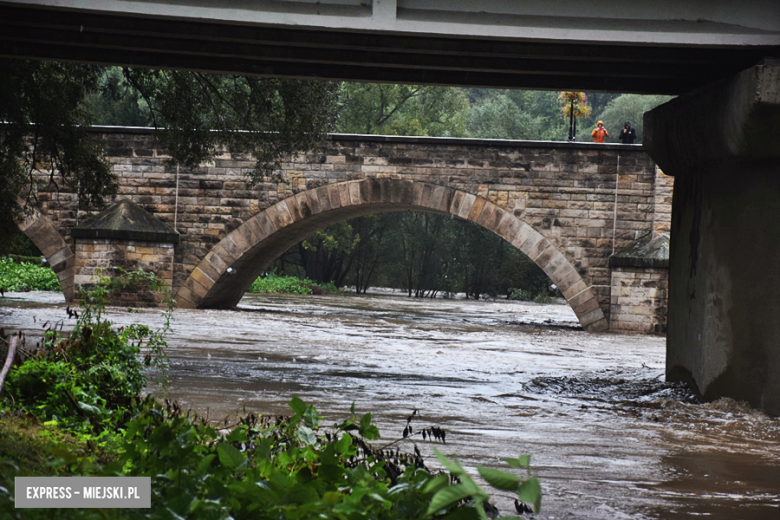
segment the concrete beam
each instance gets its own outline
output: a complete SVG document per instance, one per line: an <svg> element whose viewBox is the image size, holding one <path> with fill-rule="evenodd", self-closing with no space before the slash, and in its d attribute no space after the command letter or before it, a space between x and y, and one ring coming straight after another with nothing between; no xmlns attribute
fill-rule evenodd
<svg viewBox="0 0 780 520"><path fill-rule="evenodd" d="M761 57L780 53L780 15L769 0L749 0L738 5L725 1L682 3L665 0L651 9L629 2L616 10L610 0L570 3L561 0L513 2L370 0L361 3L343 0L237 1L194 0L185 1L1 0L0 5L0 56L267 76L335 80L561 90L587 90L674 94L690 91L754 65Z"/></svg>

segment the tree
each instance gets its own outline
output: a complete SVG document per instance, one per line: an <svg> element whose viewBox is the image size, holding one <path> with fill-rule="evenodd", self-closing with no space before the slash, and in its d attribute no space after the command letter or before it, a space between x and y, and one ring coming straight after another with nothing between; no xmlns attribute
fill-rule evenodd
<svg viewBox="0 0 780 520"><path fill-rule="evenodd" d="M48 182L57 186L65 185L78 194L79 205L83 210L98 207L115 191L115 178L103 156L102 147L89 138L87 131L91 122L89 112L83 102L87 95L99 89L102 67L92 65L7 59L0 59L0 169L0 221L2 241L12 235L11 231L16 229L15 219L21 218L23 207L32 208L36 202L36 176L41 170L48 171ZM24 200L19 204L19 195Z"/></svg>
<svg viewBox="0 0 780 520"><path fill-rule="evenodd" d="M128 83L139 92L148 106L153 124L158 130L156 137L161 143L165 143L171 156L171 163L192 167L211 159L220 149L226 149L252 153L256 160L255 169L247 175L256 183L279 167L281 159L316 147L323 142L335 119L339 87L338 83L331 82L209 74L198 72L151 70L124 68L123 73Z"/></svg>
<svg viewBox="0 0 780 520"><path fill-rule="evenodd" d="M348 222L342 222L317 232L311 237L298 244L298 250L301 266L304 270L306 277L318 283L325 284L332 282L337 286L342 286L352 264L352 253L361 241L360 235L355 234L352 225Z"/></svg>
<svg viewBox="0 0 780 520"><path fill-rule="evenodd" d="M0 59L0 160L0 214L5 230L13 229L24 208L31 210L36 204L36 176L47 171L49 184L59 182L78 194L79 209L98 209L116 190L116 183L100 144L89 137L88 130L96 114L110 118L143 116L146 110L152 123L158 130L155 137L167 147L171 156L169 163L193 166L210 159L223 148L253 153L256 159L256 168L247 175L255 182L271 174L283 157L311 149L321 143L334 122L339 91L339 83L208 74L198 72L122 69L120 75L101 66L9 59ZM120 108L99 109L110 101L120 104ZM20 206L17 196L21 194L24 200ZM128 105L120 110L122 100Z"/></svg>
<svg viewBox="0 0 780 520"><path fill-rule="evenodd" d="M394 135L412 135L446 137L459 137L466 136L466 121L468 110L468 98L461 89L446 87L378 84L344 83L336 128L337 132L352 133Z"/></svg>
<svg viewBox="0 0 780 520"><path fill-rule="evenodd" d="M625 94L617 97L606 106L599 116L599 119L604 121L605 127L611 132L607 142L619 142L619 132L623 127L626 120L630 121L633 128L637 131L638 143L641 143L643 132L643 114L647 111L651 110L657 106L666 102L675 96Z"/></svg>
<svg viewBox="0 0 780 520"><path fill-rule="evenodd" d="M89 94L85 100L92 117L93 124L100 125L125 126L150 126L152 122L148 104L144 101L139 92L130 86L124 76L122 67L105 67L101 75L99 90Z"/></svg>
<svg viewBox="0 0 780 520"><path fill-rule="evenodd" d="M523 110L505 94L500 94L495 97L485 99L481 102L473 106L469 114L468 129L472 136L487 139L532 139L538 134L536 122L532 118L528 112Z"/></svg>

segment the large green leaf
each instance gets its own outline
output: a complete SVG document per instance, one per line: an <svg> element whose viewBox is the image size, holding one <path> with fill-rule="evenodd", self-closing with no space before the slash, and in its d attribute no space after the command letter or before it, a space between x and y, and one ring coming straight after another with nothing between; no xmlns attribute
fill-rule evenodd
<svg viewBox="0 0 780 520"><path fill-rule="evenodd" d="M306 405L298 396L293 396L288 405L299 417L303 417L306 410Z"/></svg>
<svg viewBox="0 0 780 520"><path fill-rule="evenodd" d="M434 447L434 452L437 458L442 465L451 473L456 476L460 477L467 474L465 470L460 465L456 460L450 460L435 448Z"/></svg>
<svg viewBox="0 0 780 520"><path fill-rule="evenodd" d="M454 505L458 502L472 496L473 487L462 484L456 484L441 489L435 493L431 501L427 510L426 515L430 515Z"/></svg>
<svg viewBox="0 0 780 520"><path fill-rule="evenodd" d="M298 427L298 429L296 434L298 439L305 444L311 446L317 443L317 438L313 431L309 428L305 426Z"/></svg>
<svg viewBox="0 0 780 520"><path fill-rule="evenodd" d="M435 492L439 490L448 484L449 480L447 476L442 474L432 478L427 481L422 487L421 492L425 494Z"/></svg>
<svg viewBox="0 0 780 520"><path fill-rule="evenodd" d="M533 504L535 513L539 512L541 504L541 495L542 497L541 488L538 480L536 477L532 477L522 484L518 491L518 498L524 502Z"/></svg>
<svg viewBox="0 0 780 520"><path fill-rule="evenodd" d="M495 469L483 467L477 467L478 471L482 478L492 486L497 489L508 491L517 491L521 481L520 477L511 473Z"/></svg>
<svg viewBox="0 0 780 520"><path fill-rule="evenodd" d="M246 457L237 449L231 445L226 443L220 443L217 447L217 452L219 457L220 463L229 468L236 468L246 461Z"/></svg>
<svg viewBox="0 0 780 520"><path fill-rule="evenodd" d="M201 459L197 467L196 474L202 474L206 472L210 466L216 455L210 454Z"/></svg>
<svg viewBox="0 0 780 520"><path fill-rule="evenodd" d="M318 413L314 406L308 406L303 414L304 424L308 427L316 430L319 426L319 419L321 418Z"/></svg>

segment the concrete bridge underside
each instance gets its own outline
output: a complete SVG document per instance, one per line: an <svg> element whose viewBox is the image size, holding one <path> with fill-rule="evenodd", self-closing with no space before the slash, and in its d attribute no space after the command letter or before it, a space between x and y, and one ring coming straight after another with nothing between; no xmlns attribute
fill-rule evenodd
<svg viewBox="0 0 780 520"><path fill-rule="evenodd" d="M496 1L470 0L157 0L1 0L0 5L0 56L63 60L144 67L171 68L265 76L442 85L677 94L690 91L754 65L766 56L780 56L780 10L774 0L722 0L633 2L549 0Z"/></svg>

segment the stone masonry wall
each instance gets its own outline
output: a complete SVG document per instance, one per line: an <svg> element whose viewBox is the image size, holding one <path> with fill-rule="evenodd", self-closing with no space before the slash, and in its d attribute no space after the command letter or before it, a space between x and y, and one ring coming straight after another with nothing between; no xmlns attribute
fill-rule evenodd
<svg viewBox="0 0 780 520"><path fill-rule="evenodd" d="M653 230L655 237L663 233L670 233L671 227L672 195L673 196L674 177L665 175L660 168L656 168L655 189Z"/></svg>
<svg viewBox="0 0 780 520"><path fill-rule="evenodd" d="M110 278L114 277L113 267L119 267L129 271L141 269L147 272L152 272L170 286L173 280L174 244L170 242L154 242L112 239L91 239L77 238L75 242L75 285L87 288L92 285L94 277L98 272ZM153 306L160 304L160 293L153 291L145 284L123 290L112 298L113 304L138 303Z"/></svg>
<svg viewBox="0 0 780 520"><path fill-rule="evenodd" d="M165 148L155 144L151 130L103 128L95 135L106 143L113 169L119 176L119 192L115 200L128 198L180 232L182 241L175 247L173 282L174 293L213 246L252 216L279 201L303 191L342 181L387 177L442 185L484 197L531 225L558 248L597 294L601 308L608 314L610 299L610 270L607 259L611 252L654 230L659 200L655 165L638 145L607 145L601 144L342 135L333 135L322 153L299 155L284 162L278 173L282 182L266 181L252 187L244 174L254 166L248 155L224 153L212 162L193 169L180 168L177 182L176 169L164 166ZM69 228L89 215L77 213L75 196L66 189L40 185L41 210L72 248ZM615 191L617 153L620 157L617 196ZM613 233L613 219L618 219Z"/></svg>
<svg viewBox="0 0 780 520"><path fill-rule="evenodd" d="M667 322L668 268L663 268L612 266L612 290L610 316L610 331L617 332L652 333L665 334Z"/></svg>

